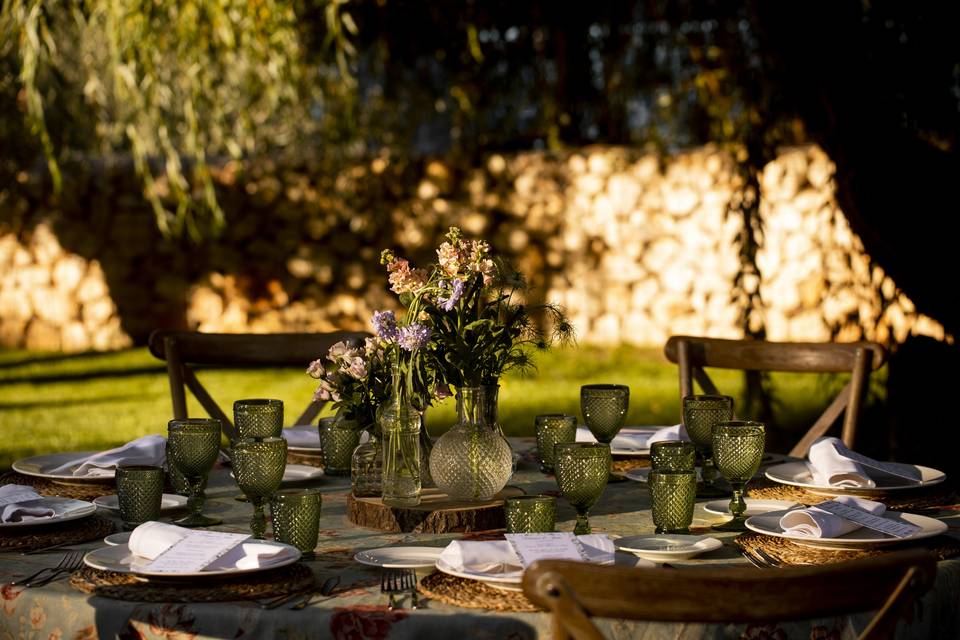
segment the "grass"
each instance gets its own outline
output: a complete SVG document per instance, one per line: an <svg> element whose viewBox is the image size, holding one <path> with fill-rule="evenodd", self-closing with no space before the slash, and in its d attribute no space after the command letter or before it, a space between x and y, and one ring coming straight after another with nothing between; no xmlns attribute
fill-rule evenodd
<svg viewBox="0 0 960 640"><path fill-rule="evenodd" d="M164 364L154 359L144 347L119 352L73 356L15 351L0 352L0 469L7 468L13 460L35 454L67 450L95 450L108 448L145 434L164 432L172 411ZM587 382L622 382L632 387L628 424L673 424L679 421L679 399L676 367L665 360L659 350L628 347L607 348L583 346L555 351L539 356L537 373L531 376L509 375L502 381L500 406L502 427L510 435L532 434L534 415L541 413L562 412L579 414L579 386ZM270 397L282 399L288 408L288 420L300 412L311 396L316 383L300 370L206 370L198 374L206 387L227 411L233 399L245 397ZM808 427L841 385L835 377L800 375L774 376L776 408L772 437ZM428 426L435 437L454 422L455 408L452 399L428 411ZM719 370L711 374L721 390L737 397L743 387L740 373ZM198 403L188 394L189 415L204 415Z"/></svg>

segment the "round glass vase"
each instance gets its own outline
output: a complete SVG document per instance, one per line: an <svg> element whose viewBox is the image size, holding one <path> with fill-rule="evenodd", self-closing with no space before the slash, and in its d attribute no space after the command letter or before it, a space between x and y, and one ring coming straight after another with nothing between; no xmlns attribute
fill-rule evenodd
<svg viewBox="0 0 960 640"><path fill-rule="evenodd" d="M378 413L378 422L380 427L382 455L382 474L381 497L385 505L395 507L407 507L419 505L421 497L421 452L419 438L422 414L409 404L393 400L381 407Z"/></svg>
<svg viewBox="0 0 960 640"><path fill-rule="evenodd" d="M474 502L490 501L505 486L512 474L513 461L511 447L502 434L498 419L498 385L458 388L456 393L458 417L458 422L436 441L430 456L430 469L436 487L455 500Z"/></svg>
<svg viewBox="0 0 960 640"><path fill-rule="evenodd" d="M359 445L353 450L351 468L351 481L353 495L357 497L379 497L382 493L382 477L383 455L380 439L373 428L366 429L369 436L368 441Z"/></svg>

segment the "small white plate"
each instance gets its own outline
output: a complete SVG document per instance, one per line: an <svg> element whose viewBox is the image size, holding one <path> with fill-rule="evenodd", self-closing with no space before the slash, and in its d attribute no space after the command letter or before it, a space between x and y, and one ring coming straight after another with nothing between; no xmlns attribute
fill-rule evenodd
<svg viewBox="0 0 960 640"><path fill-rule="evenodd" d="M747 508L744 515L748 517L756 515L759 515L773 511L779 511L788 510L798 506L798 503L784 500L754 499L747 498L745 500ZM710 513L728 516L732 515L729 510L729 500L722 499L708 502L704 505L704 509Z"/></svg>
<svg viewBox="0 0 960 640"><path fill-rule="evenodd" d="M921 527L920 531L906 537L898 538L864 527L837 538L812 538L786 533L780 526L779 521L788 511L783 510L750 517L744 522L747 528L758 533L787 539L798 544L806 546L831 549L847 549L910 542L942 534L948 530L948 526L945 522L921 515L892 511L886 511L882 517L890 520L909 523Z"/></svg>
<svg viewBox="0 0 960 640"><path fill-rule="evenodd" d="M628 470L624 475L628 479L644 483L648 481L649 474L653 469L649 467L639 467ZM695 470L698 482L701 478L701 471L699 467L698 466Z"/></svg>
<svg viewBox="0 0 960 640"><path fill-rule="evenodd" d="M765 473L766 477L773 481L788 485L801 487L816 493L826 495L878 495L893 491L913 489L939 484L946 479L946 474L942 471L919 465L914 465L921 474L921 483L912 483L892 477L877 480L877 486L873 488L849 488L818 485L814 481L807 463L802 461L781 464L768 468Z"/></svg>
<svg viewBox="0 0 960 640"><path fill-rule="evenodd" d="M52 470L74 460L80 461L100 452L98 451L75 451L33 456L15 461L12 465L13 470L24 475L44 478L62 484L79 484L114 483L115 475L114 470L108 470L108 475L93 477L74 476L68 473L52 473ZM79 462L74 466L79 466Z"/></svg>
<svg viewBox="0 0 960 640"><path fill-rule="evenodd" d="M187 498L183 496L175 494L163 494L161 500L161 512L165 512L185 508L187 504ZM118 498L116 494L111 494L95 498L93 503L103 508L114 511L119 511Z"/></svg>
<svg viewBox="0 0 960 640"><path fill-rule="evenodd" d="M303 482L321 478L324 474L323 469L309 465L291 464L287 464L284 473L282 481L283 484L289 484ZM230 476L235 478L234 472L231 469Z"/></svg>
<svg viewBox="0 0 960 640"><path fill-rule="evenodd" d="M0 529L21 527L40 526L85 518L96 512L96 505L89 502L59 497L44 496L29 503L50 508L56 512L53 516L17 522L0 522Z"/></svg>
<svg viewBox="0 0 960 640"><path fill-rule="evenodd" d="M126 544L103 547L87 553L84 558L84 564L95 569L160 578L186 578L227 576L264 571L292 564L301 558L301 553L293 546L270 541L258 541L259 544L265 544L282 548L277 554L269 558L259 567L247 569L224 569L195 572L152 572L144 568L150 561L132 554Z"/></svg>
<svg viewBox="0 0 960 640"><path fill-rule="evenodd" d="M665 562L689 559L698 555L720 548L723 544L720 540L711 537L688 535L641 535L618 538L614 542L617 549L631 553L645 559L657 562Z"/></svg>
<svg viewBox="0 0 960 640"><path fill-rule="evenodd" d="M127 545L132 532L122 532L120 533L115 533L105 537L103 541L109 546Z"/></svg>
<svg viewBox="0 0 960 640"><path fill-rule="evenodd" d="M358 562L366 565L387 568L401 568L405 569L430 568L435 566L443 550L443 547L386 547L382 548L360 551L353 558Z"/></svg>

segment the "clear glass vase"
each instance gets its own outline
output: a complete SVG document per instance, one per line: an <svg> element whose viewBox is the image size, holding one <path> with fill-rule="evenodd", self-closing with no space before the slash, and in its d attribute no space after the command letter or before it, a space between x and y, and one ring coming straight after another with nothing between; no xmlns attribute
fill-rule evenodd
<svg viewBox="0 0 960 640"><path fill-rule="evenodd" d="M382 500L385 505L401 507L415 506L420 503L421 487L420 431L422 414L411 405L393 398L391 402L381 408L378 417L382 441Z"/></svg>
<svg viewBox="0 0 960 640"><path fill-rule="evenodd" d="M503 435L498 420L498 396L499 386L482 386L478 387L463 387L456 389L458 422L435 443L430 458L431 473L436 486L450 497L456 500L481 502L488 500L501 491L508 481L512 473L513 460L511 447Z"/></svg>
<svg viewBox="0 0 960 640"><path fill-rule="evenodd" d="M373 428L367 430L369 435L368 441L357 446L352 455L351 474L352 492L355 497L379 497L382 493L382 476L383 456L381 443Z"/></svg>

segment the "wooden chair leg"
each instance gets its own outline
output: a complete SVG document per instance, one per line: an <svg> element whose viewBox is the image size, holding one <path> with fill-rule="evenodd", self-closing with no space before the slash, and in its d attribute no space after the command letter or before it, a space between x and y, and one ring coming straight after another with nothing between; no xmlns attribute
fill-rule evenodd
<svg viewBox="0 0 960 640"><path fill-rule="evenodd" d="M859 418L860 409L865 395L870 369L869 362L872 355L868 350L860 348L856 351L855 360L850 383L850 396L845 415L842 433L842 441L853 450L856 436L856 429Z"/></svg>
<svg viewBox="0 0 960 640"><path fill-rule="evenodd" d="M916 587L917 575L917 567L910 567L884 604L860 635L858 640L881 640L893 637L899 619L903 612L905 602L913 602L912 593Z"/></svg>
<svg viewBox="0 0 960 640"><path fill-rule="evenodd" d="M558 574L552 572L542 575L538 586L548 595L553 618L554 638L573 638L573 640L604 640L604 637L590 619L587 613L580 604L564 579Z"/></svg>
<svg viewBox="0 0 960 640"><path fill-rule="evenodd" d="M175 341L172 337L164 337L164 349L172 401L173 415L174 419L183 419L187 418L187 411L183 375L183 367L177 352Z"/></svg>

